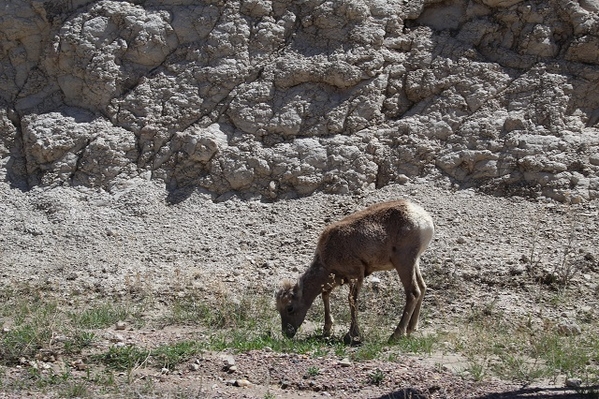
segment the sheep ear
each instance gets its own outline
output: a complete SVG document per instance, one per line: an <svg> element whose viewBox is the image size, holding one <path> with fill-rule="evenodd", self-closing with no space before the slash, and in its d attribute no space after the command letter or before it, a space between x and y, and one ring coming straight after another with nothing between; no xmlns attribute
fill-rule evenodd
<svg viewBox="0 0 599 399"><path fill-rule="evenodd" d="M280 289L283 290L290 290L293 286L293 284L291 280L289 279L285 279L281 281L280 285Z"/></svg>

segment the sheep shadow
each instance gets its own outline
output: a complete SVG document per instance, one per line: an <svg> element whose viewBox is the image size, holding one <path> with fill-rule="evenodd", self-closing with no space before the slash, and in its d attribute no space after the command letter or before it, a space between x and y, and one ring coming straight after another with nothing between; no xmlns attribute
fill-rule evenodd
<svg viewBox="0 0 599 399"><path fill-rule="evenodd" d="M406 388L381 396L376 399L429 399L430 395L417 389L413 388Z"/></svg>
<svg viewBox="0 0 599 399"><path fill-rule="evenodd" d="M474 399L523 399L527 398L544 399L552 399L556 398L563 399L585 399L596 398L599 391L599 385L584 388L584 390L574 391L570 388L521 388L516 390L503 392L495 392L479 396L471 397ZM406 388L381 396L375 399L430 399L431 393L412 388Z"/></svg>
<svg viewBox="0 0 599 399"><path fill-rule="evenodd" d="M522 388L513 391L492 393L476 397L475 399L522 399L526 398L545 399L559 398L562 399L586 399L597 398L599 394L599 385L595 386L591 386L578 390L573 390L573 388L564 387L562 388Z"/></svg>

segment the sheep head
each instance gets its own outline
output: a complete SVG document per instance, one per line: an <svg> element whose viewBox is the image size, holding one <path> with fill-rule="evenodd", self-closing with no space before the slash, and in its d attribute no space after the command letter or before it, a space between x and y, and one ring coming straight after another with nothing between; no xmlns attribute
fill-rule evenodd
<svg viewBox="0 0 599 399"><path fill-rule="evenodd" d="M276 306L281 316L282 326L282 332L286 337L291 338L295 335L300 326L304 320L309 307L302 300L302 294L301 285L298 283L294 284L288 280L284 280L282 283L280 288L276 295Z"/></svg>

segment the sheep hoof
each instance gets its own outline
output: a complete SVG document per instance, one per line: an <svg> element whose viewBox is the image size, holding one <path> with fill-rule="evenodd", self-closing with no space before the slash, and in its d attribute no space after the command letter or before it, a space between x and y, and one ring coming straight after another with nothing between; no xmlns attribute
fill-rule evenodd
<svg viewBox="0 0 599 399"><path fill-rule="evenodd" d="M397 343L405 337L408 336L405 334L392 334L389 339L388 342L388 343L392 345Z"/></svg>
<svg viewBox="0 0 599 399"><path fill-rule="evenodd" d="M344 343L347 345L354 346L358 346L362 344L362 337L358 335L357 336L353 336L348 333L344 336Z"/></svg>

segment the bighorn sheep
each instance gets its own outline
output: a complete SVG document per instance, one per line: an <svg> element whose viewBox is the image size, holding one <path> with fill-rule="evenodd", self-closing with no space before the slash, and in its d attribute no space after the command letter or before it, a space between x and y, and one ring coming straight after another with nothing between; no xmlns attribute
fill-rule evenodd
<svg viewBox="0 0 599 399"><path fill-rule="evenodd" d="M330 292L338 285L349 284L349 300L351 315L351 327L343 340L348 344L358 344L362 339L357 320L357 298L365 277L376 271L397 270L406 294L406 302L401 319L389 341L393 341L416 330L421 306L426 286L419 269L419 259L431 241L434 231L434 226L431 216L420 206L404 200L398 200L373 205L349 216L326 227L320 236L314 258L311 265L294 285L286 279L276 295L276 304L282 320L282 331L287 337L292 338L302 323L308 310L317 296L321 293L324 306L325 315L323 334L329 337L333 323L330 313L329 300Z"/></svg>

